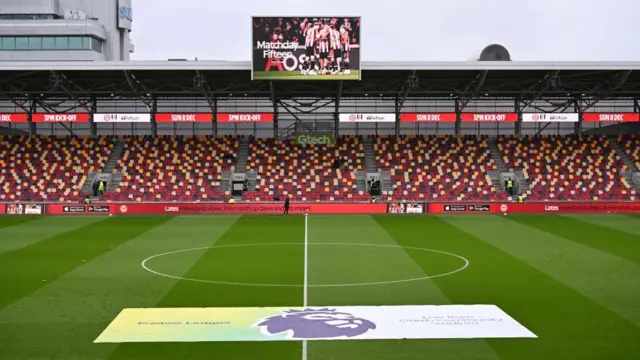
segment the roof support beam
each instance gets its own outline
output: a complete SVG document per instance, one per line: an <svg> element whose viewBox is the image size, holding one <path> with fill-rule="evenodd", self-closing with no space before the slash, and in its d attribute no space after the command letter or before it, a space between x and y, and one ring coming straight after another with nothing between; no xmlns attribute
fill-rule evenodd
<svg viewBox="0 0 640 360"><path fill-rule="evenodd" d="M542 85L542 89L536 93L534 95L531 99L527 101L523 101L524 105L521 110L522 111L526 110L531 104L537 100L545 94L554 84L557 80L558 75L559 77L560 70L556 70L556 71L546 74L545 77L529 88L522 93L519 97L523 98L531 92L540 85Z"/></svg>
<svg viewBox="0 0 640 360"><path fill-rule="evenodd" d="M397 110L399 113L402 109L410 91L413 90L410 83L412 78L416 76L416 70L413 70L410 76L406 80L400 93L398 96L399 101L398 103Z"/></svg>
<svg viewBox="0 0 640 360"><path fill-rule="evenodd" d="M78 106L84 109L85 111L90 112L88 107L86 106L89 101L84 102L79 98L78 94L83 96L89 98L89 96L84 89L77 85L67 78L67 76L63 73L58 71L50 70L51 76L50 81L52 87L61 89L72 99L76 102ZM53 110L54 113L59 111ZM38 102L42 104L42 100Z"/></svg>
<svg viewBox="0 0 640 360"><path fill-rule="evenodd" d="M196 70L196 77L194 80L194 87L201 89L203 93L212 112L212 114L216 112L215 100L215 96L212 91L205 77L201 74L200 70Z"/></svg>
<svg viewBox="0 0 640 360"><path fill-rule="evenodd" d="M461 112L465 109L468 104L470 100L477 96L478 93L484 84L488 75L489 70L485 70L478 74L475 80L472 81L463 92L463 94L467 93L471 87L475 85L469 96L462 100L459 111Z"/></svg>
<svg viewBox="0 0 640 360"><path fill-rule="evenodd" d="M277 106L277 99L275 87L274 83L271 81L269 82L270 98L272 102L274 114L276 112Z"/></svg>
<svg viewBox="0 0 640 360"><path fill-rule="evenodd" d="M152 110L153 100L147 95L149 92L147 88L140 82L130 70L123 70L124 75L127 82L130 87L134 93L145 105L150 112ZM142 94L140 90L142 90Z"/></svg>
<svg viewBox="0 0 640 360"><path fill-rule="evenodd" d="M604 99L604 98L612 96L614 92L623 86L627 81L631 74L632 70L627 70L616 73L611 80L601 85L600 88L604 88L601 94L596 96L592 101L588 103L583 107L582 111L586 111L596 105L599 101Z"/></svg>
<svg viewBox="0 0 640 360"><path fill-rule="evenodd" d="M277 139L279 138L278 134L279 130L279 126L278 111L277 112L278 107L277 98L275 88L273 81L269 81L269 84L270 98L272 102L273 109L274 127L274 138Z"/></svg>
<svg viewBox="0 0 640 360"><path fill-rule="evenodd" d="M339 119L340 107L340 103L342 95L343 89L343 82L342 80L338 82L337 89L335 104L334 113L334 133L336 140L340 135Z"/></svg>

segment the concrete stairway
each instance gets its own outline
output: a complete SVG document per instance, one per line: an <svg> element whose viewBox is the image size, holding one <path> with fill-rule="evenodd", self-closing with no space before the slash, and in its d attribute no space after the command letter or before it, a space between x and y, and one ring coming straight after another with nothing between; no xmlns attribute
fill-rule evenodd
<svg viewBox="0 0 640 360"><path fill-rule="evenodd" d="M371 173L378 171L376 162L375 157L375 153L373 143L374 145L373 139L367 137L363 140L364 148L365 161L364 162L366 172Z"/></svg>
<svg viewBox="0 0 640 360"><path fill-rule="evenodd" d="M500 173L504 172L508 172L509 170L505 162L501 152L498 147L497 143L497 139L493 138L489 138L487 142L489 149L491 159L495 162L498 169Z"/></svg>
<svg viewBox="0 0 640 360"><path fill-rule="evenodd" d="M120 186L122 182L123 178L123 177L122 173L117 172L119 173L112 173L106 187L106 191L109 192L116 191Z"/></svg>
<svg viewBox="0 0 640 360"><path fill-rule="evenodd" d="M223 170L221 177L220 186L220 190L224 192L227 192L231 190L231 181L230 183L231 175L231 171L227 170Z"/></svg>
<svg viewBox="0 0 640 360"><path fill-rule="evenodd" d="M633 174L640 171L632 159L630 159L623 147L617 140L614 136L610 136L608 139L610 143L616 154L626 166L629 170L620 172L626 181L636 192L640 192L640 184L635 184L633 180Z"/></svg>
<svg viewBox="0 0 640 360"><path fill-rule="evenodd" d="M81 188L81 193L86 194L90 194L92 190L92 186L93 182L99 180L103 174L109 174L110 176L105 191L114 191L119 187L122 180L122 174L118 173L113 174L113 170L116 168L118 160L124 155L125 140L121 139L115 139L114 145L107 161L100 172L92 172L87 177Z"/></svg>
<svg viewBox="0 0 640 360"><path fill-rule="evenodd" d="M622 161L627 167L630 171L639 171L638 167L635 164L629 157L621 144L617 140L614 136L608 138L609 142L614 150L617 156L619 156Z"/></svg>
<svg viewBox="0 0 640 360"><path fill-rule="evenodd" d="M246 177L248 184L247 189L248 187L247 191L255 191L257 187L257 173L253 170L248 170L246 173Z"/></svg>
<svg viewBox="0 0 640 360"><path fill-rule="evenodd" d="M494 188L498 190L505 190L504 187L504 182L501 181L500 178L501 171L497 170L489 170L488 173L489 177Z"/></svg>
<svg viewBox="0 0 640 360"><path fill-rule="evenodd" d="M90 194L92 190L92 184L97 174L98 173L92 172L90 173L89 173L86 179L81 188L81 193L84 194Z"/></svg>
<svg viewBox="0 0 640 360"><path fill-rule="evenodd" d="M491 180L493 186L497 189L505 190L503 182L500 177L500 174L510 172L514 174L518 187L520 193L529 190L530 188L522 169L512 169L507 166L502 153L499 149L497 143L497 139L491 137L487 142L491 158L495 163L498 170L491 170L487 172Z"/></svg>
<svg viewBox="0 0 640 360"><path fill-rule="evenodd" d="M366 181L366 171L361 170L356 172L356 183L358 191L360 191L367 192Z"/></svg>
<svg viewBox="0 0 640 360"><path fill-rule="evenodd" d="M381 191L384 192L391 193L393 190L390 172L389 170L382 170L381 172L380 170L381 178Z"/></svg>
<svg viewBox="0 0 640 360"><path fill-rule="evenodd" d="M239 140L239 146L237 160L236 158L235 171L237 173L245 173L249 154L249 140L244 137Z"/></svg>
<svg viewBox="0 0 640 360"><path fill-rule="evenodd" d="M520 189L520 192L526 191L531 189L530 186L527 181L523 171L522 169L516 169L512 172L514 172L516 176L516 180L518 184L518 188Z"/></svg>
<svg viewBox="0 0 640 360"><path fill-rule="evenodd" d="M112 173L116 167L118 160L122 158L125 150L125 139L116 139L114 142L114 146L110 155L103 169L102 168L102 173Z"/></svg>

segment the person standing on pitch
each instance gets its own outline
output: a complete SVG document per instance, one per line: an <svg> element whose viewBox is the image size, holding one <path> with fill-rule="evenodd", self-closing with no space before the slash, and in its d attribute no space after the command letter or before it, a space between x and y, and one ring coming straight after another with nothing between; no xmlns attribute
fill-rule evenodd
<svg viewBox="0 0 640 360"><path fill-rule="evenodd" d="M285 198L284 207L284 211L283 215L288 215L289 213L290 202L289 197L287 197Z"/></svg>

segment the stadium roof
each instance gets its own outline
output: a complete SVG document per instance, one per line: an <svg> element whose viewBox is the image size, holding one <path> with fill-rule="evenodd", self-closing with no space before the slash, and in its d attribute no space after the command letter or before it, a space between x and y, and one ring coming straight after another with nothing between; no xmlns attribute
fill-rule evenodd
<svg viewBox="0 0 640 360"><path fill-rule="evenodd" d="M493 62L481 61L445 62L384 62L364 61L362 65L363 69L371 71L388 70L424 70L439 71L462 70L510 70L515 71L540 70L640 70L640 62L524 62L502 61ZM84 62L32 62L28 61L6 62L1 63L0 69L16 71L43 70L159 70L194 70L213 71L238 70L251 71L251 61L174 61L158 61L96 62L92 61Z"/></svg>
<svg viewBox="0 0 640 360"><path fill-rule="evenodd" d="M129 62L1 62L0 67L0 95L14 97L35 94L49 96L99 97L108 96L138 97L145 96L170 97L201 96L235 96L283 98L297 96L330 96L357 97L373 95L397 97L474 97L478 96L527 98L560 96L615 97L634 97L640 95L640 62L363 62L362 81L251 81L251 63L247 61L133 61ZM408 79L415 75L419 81L416 87L410 87Z"/></svg>

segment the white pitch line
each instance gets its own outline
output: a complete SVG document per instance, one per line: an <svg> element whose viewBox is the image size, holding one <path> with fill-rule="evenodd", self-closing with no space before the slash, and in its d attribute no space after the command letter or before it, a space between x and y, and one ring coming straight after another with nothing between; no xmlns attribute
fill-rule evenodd
<svg viewBox="0 0 640 360"><path fill-rule="evenodd" d="M192 251L223 248L235 248L265 246L299 246L299 243L255 243L253 244L246 244L224 245L184 249L157 254L144 259L141 263L141 267L145 270L156 275L172 279L214 284L240 286L269 287L305 287L304 284L273 284L245 283L218 281L202 279L186 278L163 273L152 269L146 264L153 259L165 256ZM434 275L415 278L385 281L362 283L322 284L307 285L306 288L317 287L341 287L364 286L394 284L418 281L452 275L464 270L470 265L470 261L464 257L459 255L434 249L380 244L354 243L319 243L315 242L313 246L359 246L402 249L431 252L451 256L461 260L465 263L461 267L451 271Z"/></svg>
<svg viewBox="0 0 640 360"><path fill-rule="evenodd" d="M303 292L303 306L305 309L308 305L308 214L305 214L304 240L304 269ZM302 360L307 360L307 340L302 340Z"/></svg>

